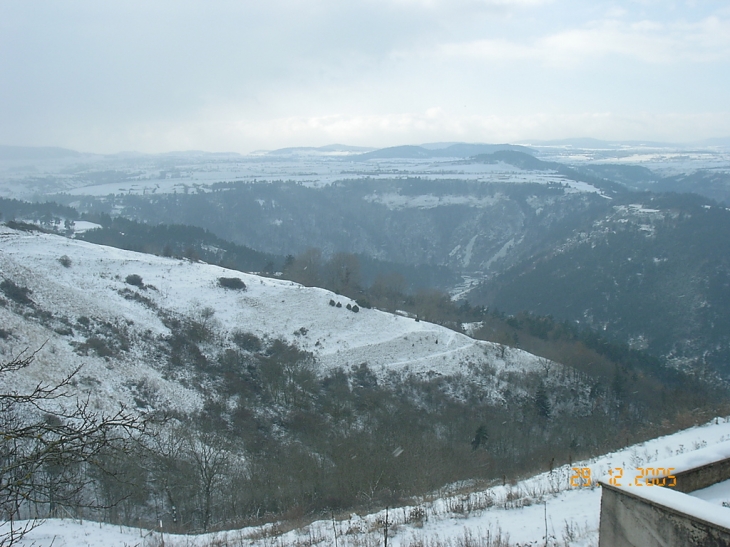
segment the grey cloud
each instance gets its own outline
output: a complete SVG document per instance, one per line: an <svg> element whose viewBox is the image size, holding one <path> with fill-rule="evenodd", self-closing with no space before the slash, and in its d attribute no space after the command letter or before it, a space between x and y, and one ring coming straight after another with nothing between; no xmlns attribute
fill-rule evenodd
<svg viewBox="0 0 730 547"><path fill-rule="evenodd" d="M268 121L304 117L344 119L416 119L433 106L461 113L467 104L473 115L487 116L540 108L547 100L553 109L569 109L577 103L599 110L606 107L606 85L613 86L612 105L634 105L656 86L665 86L677 77L671 72L651 75L658 82L630 95L638 67L615 65L610 56L619 49L613 43L631 32L599 32L598 54L605 58L602 73L590 67L592 77L573 82L582 95L572 97L564 78L553 75L541 45L546 36L563 37L565 56L571 57L569 37L591 40L587 29L600 27L611 7L620 31L646 19L670 26L677 21L696 26L717 13L717 2L701 1L691 8L679 1L669 15L657 3L518 0L317 0L223 1L177 0L108 2L69 0L62 2L0 2L0 143L70 145L82 138L111 147L115 141L134 148L134 139L144 134L144 142L196 142L202 133L215 134L214 129L200 130L207 123L263 127ZM682 47L682 41L660 30L654 43L670 40ZM710 72L697 79L697 86L714 87ZM708 69L717 69L724 60L708 56ZM692 96L694 91L686 89L676 95ZM305 139L306 123L298 130Z"/></svg>

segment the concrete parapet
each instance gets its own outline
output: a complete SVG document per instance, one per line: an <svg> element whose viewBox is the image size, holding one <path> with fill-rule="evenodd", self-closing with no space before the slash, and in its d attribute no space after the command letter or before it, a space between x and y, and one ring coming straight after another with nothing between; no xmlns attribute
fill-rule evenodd
<svg viewBox="0 0 730 547"><path fill-rule="evenodd" d="M675 473L677 481L676 490L683 493L692 492L702 489L725 480L730 479L730 459L726 459L707 464L703 466L694 468L684 471Z"/></svg>
<svg viewBox="0 0 730 547"><path fill-rule="evenodd" d="M680 455L651 465L653 470L662 469L666 472L665 477L672 475L677 480L661 480L665 484L674 486L654 486L646 482L644 472L625 474L619 487L615 479L601 480L602 492L599 537L599 547L680 547L691 546L714 547L730 547L730 509L712 504L687 494L730 479L730 442Z"/></svg>
<svg viewBox="0 0 730 547"><path fill-rule="evenodd" d="M730 529L713 522L709 522L648 500L642 496L629 493L617 488L603 484L599 536L599 547L680 547L692 546L715 547L730 547Z"/></svg>

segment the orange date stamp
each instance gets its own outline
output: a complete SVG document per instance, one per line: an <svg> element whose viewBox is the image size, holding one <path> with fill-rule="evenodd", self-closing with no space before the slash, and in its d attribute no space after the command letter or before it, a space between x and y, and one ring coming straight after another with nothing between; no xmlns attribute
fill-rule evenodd
<svg viewBox="0 0 730 547"><path fill-rule="evenodd" d="M632 476L627 477L629 480L625 483L624 474L624 469L621 467L616 467L608 470L609 479L608 483L613 486L636 486L640 487L649 486L675 487L677 483L677 479L672 473L675 468L654 468L650 467L644 468L640 467L636 468L636 473ZM591 477L591 469L587 467L572 467L573 473L570 478L570 487L574 488L594 486L594 482Z"/></svg>

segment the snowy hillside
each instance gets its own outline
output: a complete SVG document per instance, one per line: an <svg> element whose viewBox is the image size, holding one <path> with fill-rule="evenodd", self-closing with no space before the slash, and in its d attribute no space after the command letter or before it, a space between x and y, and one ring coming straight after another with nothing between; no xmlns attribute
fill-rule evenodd
<svg viewBox="0 0 730 547"><path fill-rule="evenodd" d="M627 470L681 454L691 457L694 451L730 441L730 418L719 418L707 424L655 439L587 461L577 462L515 483L451 495L443 494L421 500L412 506L389 510L390 535L389 546L406 547L421 545L499 545L589 547L597 546L601 489L596 486L570 487L574 467L590 467L593 478L601 478L610 468L621 467ZM355 513L343 520L322 520L288 531L278 524L196 536L178 536L162 532L68 520L52 519L39 526L20 544L61 547L116 547L156 545L209 547L215 545L256 546L334 545L336 535L339 546L362 545L382 545L385 511L358 517ZM712 487L713 493L699 492L691 494L720 506L730 501L730 489L723 483ZM465 538L472 538L472 543L458 543Z"/></svg>
<svg viewBox="0 0 730 547"><path fill-rule="evenodd" d="M356 303L321 289L303 287L295 283L250 275L206 264L123 251L48 234L21 232L2 227L0 231L0 270L3 280L29 291L30 303L7 302L0 309L0 321L6 334L0 344L3 359L40 348L26 382L55 379L82 364L81 385L106 406L120 401L133 407L136 386L143 380L157 392L156 406L192 411L201 403L198 391L166 377L163 370L160 343L171 332L165 321L171 318L189 318L210 326L216 334L215 346L231 345L232 332L241 331L265 340L281 339L313 355L322 368L347 367L365 362L379 376L394 368L424 375L468 372L468 365L488 364L496 370L537 370L541 362L530 354L477 341L442 327L399 315L364 309L354 312L345 308ZM247 285L244 291L222 288L217 279L238 277ZM129 284L129 276L142 278L136 284Z"/></svg>

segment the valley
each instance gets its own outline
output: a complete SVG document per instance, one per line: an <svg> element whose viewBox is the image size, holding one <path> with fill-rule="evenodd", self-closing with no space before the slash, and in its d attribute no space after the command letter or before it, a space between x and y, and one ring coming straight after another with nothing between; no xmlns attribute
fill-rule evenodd
<svg viewBox="0 0 730 547"><path fill-rule="evenodd" d="M722 200L730 161L723 148L690 153L636 146L611 147L575 150L574 145L403 147L382 150L294 149L246 156L196 153L96 156L59 151L0 160L0 274L0 357L4 363L31 354L28 366L2 374L6 392L31 392L36 385L62 385L100 417L122 408L147 424L135 447L78 466L79 475L95 478L80 489L74 516L177 533L203 533L353 512L373 515L448 488L485 488L596 456L720 416L727 407L728 232L730 212ZM566 545L591 544L594 524L568 523ZM23 409L17 417L30 423L65 410L51 401L41 409ZM18 519L57 511L45 501L18 504Z"/></svg>
<svg viewBox="0 0 730 547"><path fill-rule="evenodd" d="M614 143L581 139L523 146L491 145L445 145L441 148L411 146L363 152L336 146L319 149L287 149L246 156L231 154L176 153L157 156L128 155L100 156L67 155L43 160L18 158L1 162L0 195L55 201L111 231L82 235L91 241L162 254L181 240L172 234L145 243L122 242L132 225L122 226L124 218L147 225L199 226L219 241L195 245L203 236L192 234L177 254L196 248L196 256L248 271L283 271L287 256L299 257L314 249L326 260L339 252L357 255L361 285L370 286L383 274L397 273L405 278L408 291L435 288L469 302L513 314L524 311L596 329L617 342L633 344L680 366L705 367L726 375L724 254L713 243L726 241L730 154L721 146ZM577 252L585 264L572 273L586 280L584 293L580 295L581 279L560 278L560 260L572 261ZM325 280L301 279L304 284L325 286ZM656 266L639 265L648 252ZM600 291L593 290L592 279L603 279ZM609 239L612 258L601 255ZM532 290L555 297L543 300ZM629 308L639 298L641 311ZM694 258L683 263L686 249ZM638 289L646 298L627 293Z"/></svg>

